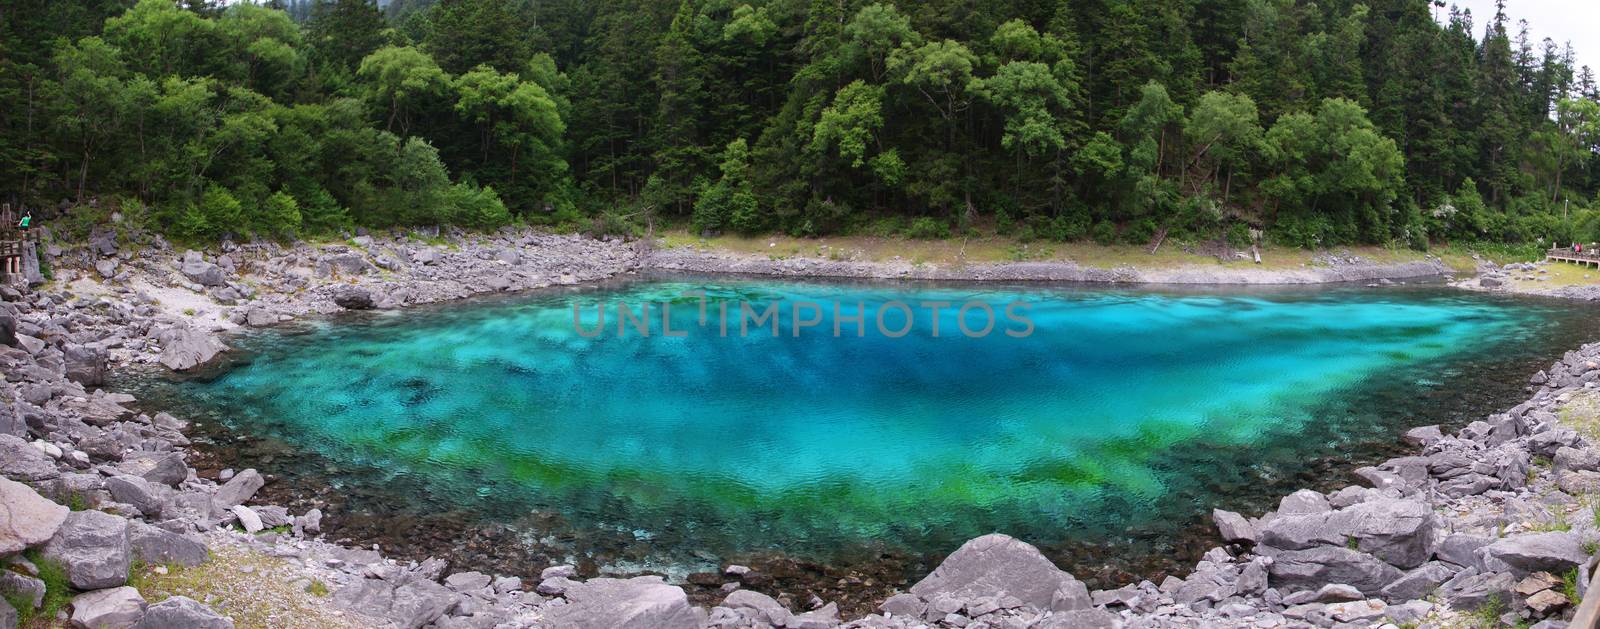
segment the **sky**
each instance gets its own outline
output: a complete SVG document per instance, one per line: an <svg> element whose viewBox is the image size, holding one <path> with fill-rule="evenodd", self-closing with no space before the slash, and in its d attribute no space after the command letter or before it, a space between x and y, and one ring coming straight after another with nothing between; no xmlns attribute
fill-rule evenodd
<svg viewBox="0 0 1600 629"><path fill-rule="evenodd" d="M1527 20L1533 41L1539 42L1548 36L1562 46L1571 41L1577 55L1577 66L1588 65L1600 73L1600 0L1506 0L1506 11L1510 21L1510 31L1514 37L1517 31L1516 20ZM1471 10L1475 34L1480 40L1486 26L1495 14L1495 0L1447 0L1447 2ZM1442 21L1447 19L1447 9L1436 9L1435 13Z"/></svg>

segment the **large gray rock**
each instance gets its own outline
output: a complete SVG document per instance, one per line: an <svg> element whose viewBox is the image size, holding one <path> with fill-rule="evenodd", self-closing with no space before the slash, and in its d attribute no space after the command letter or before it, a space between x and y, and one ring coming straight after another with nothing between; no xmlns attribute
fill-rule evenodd
<svg viewBox="0 0 1600 629"><path fill-rule="evenodd" d="M126 455L122 461L116 464L116 468L124 473L142 478L147 481L171 487L175 487L187 478L189 469L183 455L177 452L136 452Z"/></svg>
<svg viewBox="0 0 1600 629"><path fill-rule="evenodd" d="M1581 538L1577 534L1569 532L1545 532L1500 539L1487 547L1488 555L1505 563L1523 574L1540 571L1548 571L1555 574L1563 574L1587 560L1589 556L1583 551Z"/></svg>
<svg viewBox="0 0 1600 629"><path fill-rule="evenodd" d="M247 469L238 473L219 488L213 496L212 503L215 511L220 512L226 511L249 500L265 483L264 478L255 469Z"/></svg>
<svg viewBox="0 0 1600 629"><path fill-rule="evenodd" d="M233 621L218 614L208 607L192 599L182 596L174 596L161 602L148 607L141 621L133 625L133 629L234 629Z"/></svg>
<svg viewBox="0 0 1600 629"><path fill-rule="evenodd" d="M1400 568L1412 568L1420 565L1432 556L1440 521L1429 505L1419 501L1387 499L1365 501L1337 511L1277 517L1265 525L1261 532L1261 543L1271 547L1289 550L1299 550L1328 545L1344 546L1354 539L1358 548Z"/></svg>
<svg viewBox="0 0 1600 629"><path fill-rule="evenodd" d="M722 603L722 607L740 611L742 616L770 624L778 627L782 627L789 623L793 615L791 611L769 596L749 590L739 589L729 594Z"/></svg>
<svg viewBox="0 0 1600 629"><path fill-rule="evenodd" d="M389 619L403 629L419 629L440 619L458 604L459 596L440 584L422 579L415 579L399 586L384 580L374 579L365 579L359 582L341 589L334 593L334 605L368 616Z"/></svg>
<svg viewBox="0 0 1600 629"><path fill-rule="evenodd" d="M68 344L63 349L66 377L87 387L101 386L105 383L108 370L106 352L102 349L94 348L82 345Z"/></svg>
<svg viewBox="0 0 1600 629"><path fill-rule="evenodd" d="M316 272L319 277L327 277L336 273L343 276L363 275L371 271L373 267L361 253L340 253L323 257L317 264Z"/></svg>
<svg viewBox="0 0 1600 629"><path fill-rule="evenodd" d="M226 273L219 266L196 258L184 260L181 267L181 271L189 280L206 287L218 287L227 285Z"/></svg>
<svg viewBox="0 0 1600 629"><path fill-rule="evenodd" d="M598 578L569 586L565 593L568 604L550 609L546 618L563 629L698 629L702 620L703 611L690 605L682 588L664 583L658 576L644 576L628 579Z"/></svg>
<svg viewBox="0 0 1600 629"><path fill-rule="evenodd" d="M126 474L105 479L105 488L116 502L132 505L140 511L144 516L152 518L159 517L166 505L153 484L141 477Z"/></svg>
<svg viewBox="0 0 1600 629"><path fill-rule="evenodd" d="M1443 562L1431 561L1408 572L1397 580L1384 587L1381 593L1384 600L1405 601L1423 598L1438 587L1452 578L1460 569Z"/></svg>
<svg viewBox="0 0 1600 629"><path fill-rule="evenodd" d="M1470 568L1463 571L1439 588L1438 594L1452 610L1469 612L1478 610L1493 600L1499 600L1502 604L1511 601L1512 591L1518 580L1513 574L1503 572L1479 573L1476 569Z"/></svg>
<svg viewBox="0 0 1600 629"><path fill-rule="evenodd" d="M60 473L54 461L47 455L20 438L10 434L0 434L0 476L21 482L35 483L60 477Z"/></svg>
<svg viewBox="0 0 1600 629"><path fill-rule="evenodd" d="M26 485L0 477L0 556L16 554L29 547L44 543L56 535L69 513L68 508L57 504L43 497Z"/></svg>
<svg viewBox="0 0 1600 629"><path fill-rule="evenodd" d="M1347 584L1370 596L1379 593L1382 589L1402 576L1401 571L1369 554L1341 547L1324 546L1303 550L1284 551L1273 556L1273 562L1269 569L1269 583L1280 590L1314 590L1331 583Z"/></svg>
<svg viewBox="0 0 1600 629"><path fill-rule="evenodd" d="M1301 489L1286 496L1281 499L1277 511L1278 516L1291 515L1299 515L1328 512L1332 509L1326 497L1320 493L1307 489Z"/></svg>
<svg viewBox="0 0 1600 629"><path fill-rule="evenodd" d="M1256 528L1245 518L1237 513L1220 509L1213 509L1213 516L1214 521L1223 540L1229 542L1255 544L1259 537Z"/></svg>
<svg viewBox="0 0 1600 629"><path fill-rule="evenodd" d="M207 561L209 557L209 551L203 543L189 537L140 522L130 522L129 537L130 548L134 557L148 564L157 565L174 564L189 567L197 566Z"/></svg>
<svg viewBox="0 0 1600 629"><path fill-rule="evenodd" d="M81 511L70 513L56 534L43 548L45 558L59 563L65 568L70 585L79 590L92 590L117 587L126 583L131 563L131 558L127 520L117 516L97 511Z"/></svg>
<svg viewBox="0 0 1600 629"><path fill-rule="evenodd" d="M15 347L19 344L15 333L16 327L16 320L14 315L4 312L0 312L0 345Z"/></svg>
<svg viewBox="0 0 1600 629"><path fill-rule="evenodd" d="M72 609L71 620L73 627L81 629L128 629L143 619L147 605L145 601L135 588L123 586L87 592L74 597L71 602Z"/></svg>
<svg viewBox="0 0 1600 629"><path fill-rule="evenodd" d="M949 595L970 600L982 597L1014 596L1025 604L1042 609L1049 606L1056 591L1076 579L1056 566L1032 545L1002 534L990 534L970 540L944 560L933 572L910 588L910 592L928 601L939 595Z"/></svg>
<svg viewBox="0 0 1600 629"><path fill-rule="evenodd" d="M160 333L157 338L163 349L159 361L169 369L176 371L185 371L209 362L227 348L211 333L186 325L167 328Z"/></svg>
<svg viewBox="0 0 1600 629"><path fill-rule="evenodd" d="M334 293L332 299L336 305L349 310L369 310L375 307L375 301L370 291L364 288L348 286L338 288Z"/></svg>
<svg viewBox="0 0 1600 629"><path fill-rule="evenodd" d="M1442 561L1462 567L1473 567L1482 568L1482 561L1478 551L1494 542L1495 538L1465 534L1449 534L1442 539L1436 550L1437 557Z"/></svg>

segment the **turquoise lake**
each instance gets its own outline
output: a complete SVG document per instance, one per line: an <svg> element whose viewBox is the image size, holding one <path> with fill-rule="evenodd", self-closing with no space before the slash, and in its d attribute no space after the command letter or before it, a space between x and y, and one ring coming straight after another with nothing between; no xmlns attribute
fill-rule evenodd
<svg viewBox="0 0 1600 629"><path fill-rule="evenodd" d="M892 549L914 555L945 553L970 536L1001 530L1052 549L1082 541L1136 537L1198 523L1214 504L1238 507L1331 475L1312 461L1353 461L1392 449L1401 430L1424 423L1459 423L1513 404L1529 373L1600 330L1590 305L1512 300L1431 287L1170 291L1075 287L803 282L665 277L376 315L344 317L237 338L248 358L212 377L153 386L234 432L270 436L288 449L271 464L292 475L298 460L321 483L367 497L362 510L449 510L530 528L528 539L608 530L648 548L649 559L731 557L764 550L820 558L844 548ZM957 307L970 301L991 305L996 325L980 339L961 332ZM767 325L739 335L739 304L779 304L777 335ZM618 333L618 303L638 315L648 303L650 336L640 336L636 321ZM835 303L845 317L866 310L860 337L851 321L833 336ZM795 333L794 302L818 303L800 317L820 321ZM905 336L886 336L875 323L882 310L893 332L911 323ZM965 312L969 330L984 328L983 309ZM671 303L670 327L684 336L663 336L663 303ZM1033 327L1020 338L1021 322L1006 317L1007 304ZM729 305L729 332L718 329L721 305ZM927 302L951 302L933 317ZM606 327L591 334L603 306Z"/></svg>

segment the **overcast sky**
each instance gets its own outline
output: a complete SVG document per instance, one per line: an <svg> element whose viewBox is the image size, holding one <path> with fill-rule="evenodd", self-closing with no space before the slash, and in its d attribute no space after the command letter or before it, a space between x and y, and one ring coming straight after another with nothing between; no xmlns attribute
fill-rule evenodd
<svg viewBox="0 0 1600 629"><path fill-rule="evenodd" d="M1516 20L1527 20L1533 41L1538 42L1548 37L1562 45L1571 42L1577 54L1577 66L1588 65L1600 73L1600 0L1507 0L1506 12L1510 20L1510 29L1514 38L1517 31ZM1446 0L1451 3L1471 11L1476 36L1481 40L1484 29L1495 14L1495 0ZM1447 9L1435 9L1435 15L1447 20Z"/></svg>

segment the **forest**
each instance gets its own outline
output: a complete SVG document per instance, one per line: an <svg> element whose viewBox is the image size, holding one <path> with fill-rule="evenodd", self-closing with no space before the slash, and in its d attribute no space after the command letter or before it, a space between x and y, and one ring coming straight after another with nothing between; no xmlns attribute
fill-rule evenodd
<svg viewBox="0 0 1600 629"><path fill-rule="evenodd" d="M1600 88L1566 42L1537 39L1503 2L1495 15L1479 16L1430 0L928 0L404 0L277 0L259 3L194 0L3 0L0 17L0 196L50 217L104 206L183 241L335 235L356 227L545 225L588 232L637 234L666 225L705 233L868 234L931 238L994 232L1019 239L1144 244L1160 235L1245 245L1261 233L1274 244L1303 247L1375 244L1423 249L1443 243L1600 241Z"/></svg>

